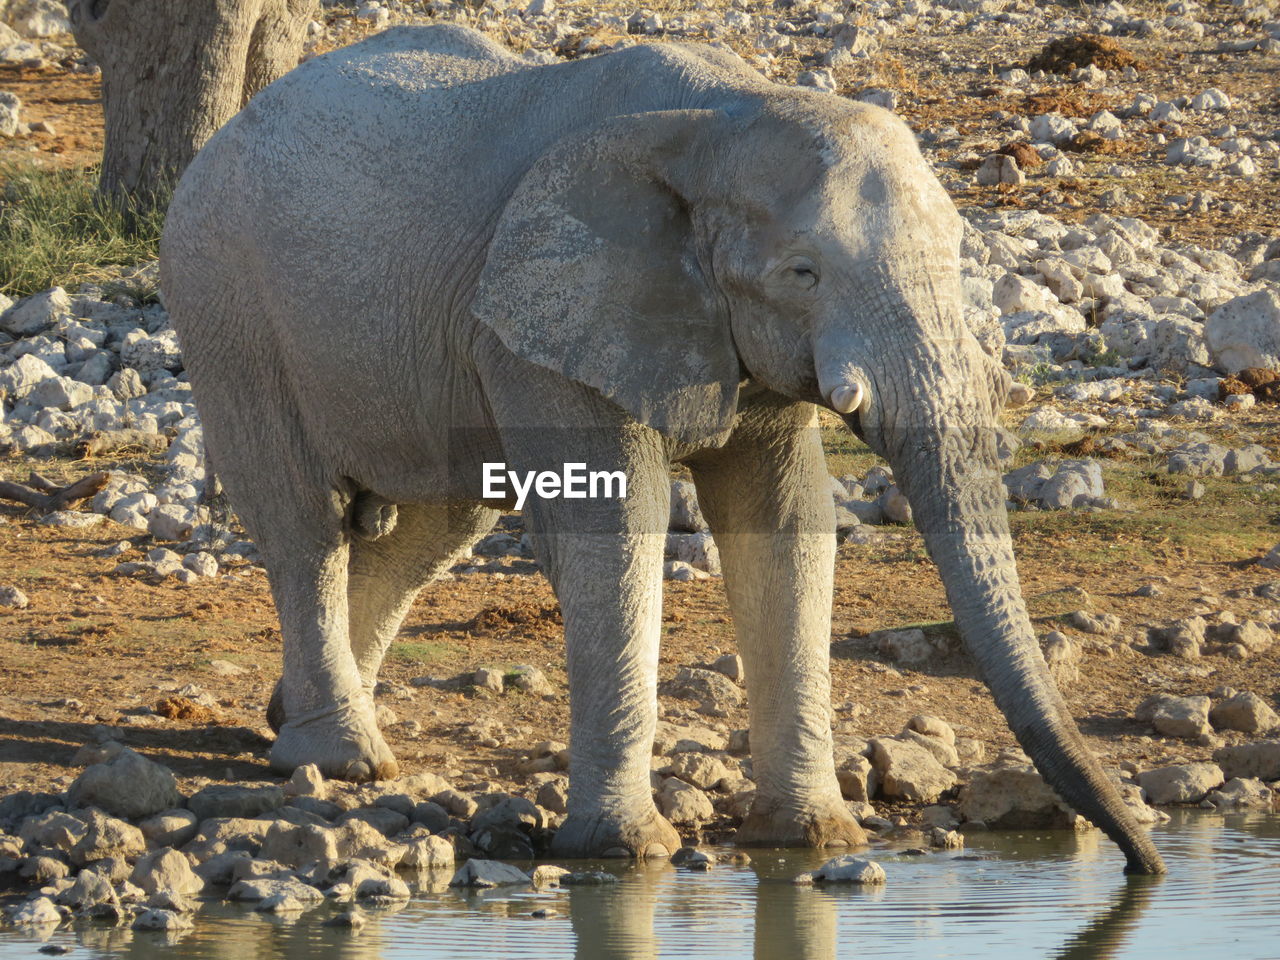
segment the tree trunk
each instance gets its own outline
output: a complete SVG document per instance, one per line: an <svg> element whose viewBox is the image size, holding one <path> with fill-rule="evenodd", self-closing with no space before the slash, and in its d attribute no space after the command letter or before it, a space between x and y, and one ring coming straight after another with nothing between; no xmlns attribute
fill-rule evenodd
<svg viewBox="0 0 1280 960"><path fill-rule="evenodd" d="M142 210L162 201L201 146L258 91L298 63L308 23L317 9L318 0L69 0L68 7L77 43L102 67L105 143L99 188L100 194L127 209Z"/></svg>

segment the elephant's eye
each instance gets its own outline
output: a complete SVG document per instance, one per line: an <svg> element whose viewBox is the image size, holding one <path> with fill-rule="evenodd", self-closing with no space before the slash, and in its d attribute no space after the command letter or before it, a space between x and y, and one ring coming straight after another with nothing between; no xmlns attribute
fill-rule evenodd
<svg viewBox="0 0 1280 960"><path fill-rule="evenodd" d="M819 278L815 269L807 263L799 263L788 266L788 271L795 282L805 289L811 289L818 284Z"/></svg>

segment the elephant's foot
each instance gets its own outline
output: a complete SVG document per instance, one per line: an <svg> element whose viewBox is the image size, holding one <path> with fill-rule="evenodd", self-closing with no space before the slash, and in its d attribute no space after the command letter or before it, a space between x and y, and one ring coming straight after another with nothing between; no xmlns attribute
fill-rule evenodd
<svg viewBox="0 0 1280 960"><path fill-rule="evenodd" d="M617 815L584 816L571 813L557 832L552 843L552 851L555 856L584 858L591 857L669 857L683 845L678 832L655 808L646 814L630 818Z"/></svg>
<svg viewBox="0 0 1280 960"><path fill-rule="evenodd" d="M286 722L283 695L283 685L282 680L277 680L275 684L266 709L266 719L270 729L278 735ZM365 688L371 698L375 682L365 682Z"/></svg>
<svg viewBox="0 0 1280 960"><path fill-rule="evenodd" d="M762 801L758 798L736 834L735 841L738 845L778 847L808 847L812 848L861 846L867 843L867 834L842 802L834 800L815 806Z"/></svg>
<svg viewBox="0 0 1280 960"><path fill-rule="evenodd" d="M379 732L370 709L347 708L319 718L305 719L300 723L284 721L270 755L271 769L288 776L298 767L305 764L316 764L325 777L358 782L395 779L399 774L399 766L392 752Z"/></svg>

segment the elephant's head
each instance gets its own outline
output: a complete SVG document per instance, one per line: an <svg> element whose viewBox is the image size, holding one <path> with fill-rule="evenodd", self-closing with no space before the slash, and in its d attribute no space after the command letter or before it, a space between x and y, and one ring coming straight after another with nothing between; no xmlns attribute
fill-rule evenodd
<svg viewBox="0 0 1280 960"><path fill-rule="evenodd" d="M681 441L714 442L730 428L741 379L835 410L892 465L940 571L959 629L1021 744L1061 797L1103 829L1122 847L1131 872L1163 872L1161 859L1084 743L1046 669L1018 584L995 445L995 424L1010 381L998 363L985 353L963 323L958 260L961 224L954 206L920 154L909 128L884 110L796 90L762 97L735 110L681 110L625 116L555 147L532 165L498 222L473 308L514 352L599 390L646 424Z"/></svg>

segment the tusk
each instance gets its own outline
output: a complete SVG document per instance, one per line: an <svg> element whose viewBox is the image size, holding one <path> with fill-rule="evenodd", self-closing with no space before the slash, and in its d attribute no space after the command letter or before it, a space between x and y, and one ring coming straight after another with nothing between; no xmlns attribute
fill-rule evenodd
<svg viewBox="0 0 1280 960"><path fill-rule="evenodd" d="M862 385L856 382L839 386L832 390L830 397L830 402L833 409L842 414L850 414L859 408L862 404L864 393Z"/></svg>

